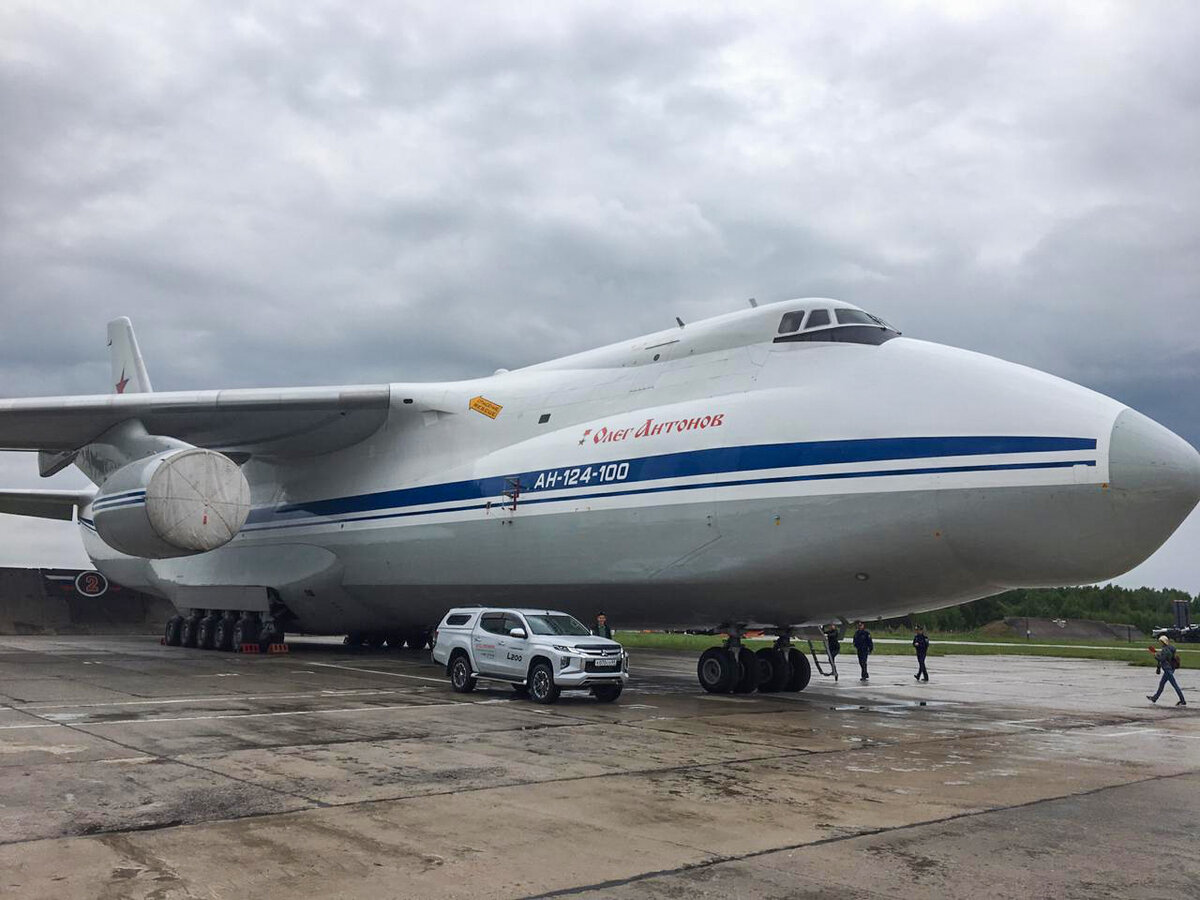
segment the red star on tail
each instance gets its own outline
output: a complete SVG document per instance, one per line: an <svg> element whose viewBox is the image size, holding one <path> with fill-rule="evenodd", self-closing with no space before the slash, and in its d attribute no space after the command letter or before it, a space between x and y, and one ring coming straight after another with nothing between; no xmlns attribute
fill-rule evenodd
<svg viewBox="0 0 1200 900"><path fill-rule="evenodd" d="M118 394L123 394L129 380L125 375L125 371L123 367L120 380L116 383L115 387Z"/></svg>

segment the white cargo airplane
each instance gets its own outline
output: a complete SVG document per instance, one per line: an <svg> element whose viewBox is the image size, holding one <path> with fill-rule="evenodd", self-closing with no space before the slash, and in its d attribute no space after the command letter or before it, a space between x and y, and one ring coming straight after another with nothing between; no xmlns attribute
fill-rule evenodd
<svg viewBox="0 0 1200 900"><path fill-rule="evenodd" d="M446 608L468 604L550 606L588 617L602 609L621 626L728 630L730 639L701 656L698 677L708 691L801 689L811 666L789 640L799 626L840 618L903 615L955 604L1015 586L1089 583L1116 576L1144 560L1164 542L1200 500L1200 454L1174 433L1106 396L1020 365L907 337L854 305L811 297L756 307L483 379L445 383L153 393L128 319L109 323L115 395L0 401L0 449L39 451L43 476L74 463L97 490L0 492L0 512L77 520L88 556L113 581L169 598L181 613L166 624L166 643L229 649L244 642L279 640L284 629L419 644ZM780 639L756 658L739 643L744 626L768 625Z"/></svg>

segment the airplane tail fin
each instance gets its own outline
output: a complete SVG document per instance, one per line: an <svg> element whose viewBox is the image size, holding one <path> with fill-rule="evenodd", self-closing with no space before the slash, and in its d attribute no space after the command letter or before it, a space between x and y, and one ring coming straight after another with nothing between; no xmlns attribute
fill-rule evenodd
<svg viewBox="0 0 1200 900"><path fill-rule="evenodd" d="M153 391L151 385L130 319L126 317L120 317L108 323L107 332L111 358L113 393L145 393Z"/></svg>

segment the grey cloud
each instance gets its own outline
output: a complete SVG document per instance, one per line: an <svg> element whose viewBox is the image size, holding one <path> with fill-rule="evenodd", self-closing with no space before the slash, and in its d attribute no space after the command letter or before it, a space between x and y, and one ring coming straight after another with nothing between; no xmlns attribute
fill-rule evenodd
<svg viewBox="0 0 1200 900"><path fill-rule="evenodd" d="M440 4L129 5L117 13L80 2L10 3L0 15L0 284L1 378L8 396L99 391L107 385L103 322L122 313L133 318L159 389L461 378L538 361L739 306L801 295L834 295L865 305L911 333L1024 362L1113 394L1200 443L1198 217L1192 198L1200 195L1200 11L1192 5L912 5L760 6L716 12L687 4L621 9L588 4L453 8Z"/></svg>

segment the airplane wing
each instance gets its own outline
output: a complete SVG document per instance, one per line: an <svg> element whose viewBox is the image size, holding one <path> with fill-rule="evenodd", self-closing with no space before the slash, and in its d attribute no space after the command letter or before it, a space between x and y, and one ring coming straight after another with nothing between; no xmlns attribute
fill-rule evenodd
<svg viewBox="0 0 1200 900"><path fill-rule="evenodd" d="M357 443L379 429L387 419L390 402L390 385L119 394L0 400L0 450L42 451L47 460L69 454L88 444L114 426L131 419L140 419L148 432L177 438L194 445L229 453L237 452L274 457L307 456L330 452Z"/></svg>
<svg viewBox="0 0 1200 900"><path fill-rule="evenodd" d="M76 506L85 506L92 498L94 490L71 491L67 490L2 490L0 494L0 513L71 521Z"/></svg>

